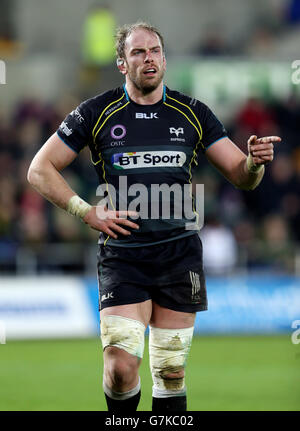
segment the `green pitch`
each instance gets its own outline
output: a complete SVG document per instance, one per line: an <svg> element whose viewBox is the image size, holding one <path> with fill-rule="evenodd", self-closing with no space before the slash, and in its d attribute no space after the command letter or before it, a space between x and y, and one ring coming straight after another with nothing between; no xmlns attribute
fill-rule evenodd
<svg viewBox="0 0 300 431"><path fill-rule="evenodd" d="M188 410L300 410L300 345L292 345L290 335L278 336L219 336L195 337L187 364ZM100 342L96 339L82 340L36 341L9 342L5 345L0 345L0 410L106 410L105 402L102 390L102 363ZM140 371L142 382L142 394L139 410L149 411L151 407L151 378L149 370L148 351L146 346L144 358Z"/></svg>

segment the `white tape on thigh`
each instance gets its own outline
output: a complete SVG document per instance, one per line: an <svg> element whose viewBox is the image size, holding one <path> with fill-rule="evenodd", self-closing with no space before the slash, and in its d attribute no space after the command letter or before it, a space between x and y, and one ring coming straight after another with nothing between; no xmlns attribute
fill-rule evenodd
<svg viewBox="0 0 300 431"><path fill-rule="evenodd" d="M104 349L108 346L112 346L120 348L137 357L142 358L144 349L144 338L145 326L140 322L136 320L120 316L112 315L106 315L101 318L100 326L101 330L101 341Z"/></svg>
<svg viewBox="0 0 300 431"><path fill-rule="evenodd" d="M163 329L154 327L150 327L149 341L150 366L152 375L154 391L169 394L173 391L178 392L184 392L185 388L184 378L172 379L165 378L170 373L175 373L184 369L186 361L191 345L194 327L179 329Z"/></svg>

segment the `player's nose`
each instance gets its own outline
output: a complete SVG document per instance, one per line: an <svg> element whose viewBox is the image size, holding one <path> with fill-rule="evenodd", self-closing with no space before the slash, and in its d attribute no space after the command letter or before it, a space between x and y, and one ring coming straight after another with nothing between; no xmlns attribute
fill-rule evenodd
<svg viewBox="0 0 300 431"><path fill-rule="evenodd" d="M149 49L147 50L146 51L145 60L143 61L147 62L151 62L152 60L152 55L150 49Z"/></svg>

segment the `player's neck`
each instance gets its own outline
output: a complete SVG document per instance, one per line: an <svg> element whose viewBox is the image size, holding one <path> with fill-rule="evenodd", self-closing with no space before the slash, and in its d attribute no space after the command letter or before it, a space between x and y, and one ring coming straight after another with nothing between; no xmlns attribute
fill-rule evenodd
<svg viewBox="0 0 300 431"><path fill-rule="evenodd" d="M130 82L126 82L126 89L129 96L131 100L138 104L145 105L149 105L154 104L158 102L162 99L163 95L163 89L164 85L162 81L157 88L150 93L145 95L139 90L129 81Z"/></svg>

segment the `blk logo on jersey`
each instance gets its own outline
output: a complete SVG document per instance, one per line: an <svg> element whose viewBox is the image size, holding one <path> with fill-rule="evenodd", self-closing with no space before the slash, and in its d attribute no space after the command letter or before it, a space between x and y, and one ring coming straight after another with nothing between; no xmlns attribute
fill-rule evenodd
<svg viewBox="0 0 300 431"><path fill-rule="evenodd" d="M112 155L112 164L115 169L133 169L137 168L160 167L182 167L186 160L186 155L184 152L176 151L151 151L147 152L136 152L120 153Z"/></svg>
<svg viewBox="0 0 300 431"><path fill-rule="evenodd" d="M158 114L156 113L148 113L150 114L144 113L136 113L135 118L138 119L144 119L149 120L154 119L158 119Z"/></svg>

